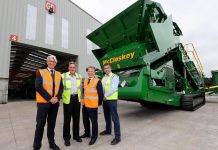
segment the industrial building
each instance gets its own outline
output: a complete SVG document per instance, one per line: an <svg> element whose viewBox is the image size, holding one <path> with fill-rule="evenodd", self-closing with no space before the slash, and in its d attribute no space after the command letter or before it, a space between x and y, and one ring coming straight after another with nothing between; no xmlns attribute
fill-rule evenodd
<svg viewBox="0 0 218 150"><path fill-rule="evenodd" d="M51 54L56 55L58 60L57 68L55 69L62 72L67 71L68 61L75 61L78 67L78 71L84 76L86 75L85 68L90 65L99 66L91 51L93 49L98 47L86 39L86 35L93 31L101 25L101 23L90 15L88 14L75 4L69 0L1 0L0 3L0 66L1 69L0 74L0 103L6 103L14 98L21 99L34 99L34 83L35 73L38 68L46 68L46 57Z"/></svg>

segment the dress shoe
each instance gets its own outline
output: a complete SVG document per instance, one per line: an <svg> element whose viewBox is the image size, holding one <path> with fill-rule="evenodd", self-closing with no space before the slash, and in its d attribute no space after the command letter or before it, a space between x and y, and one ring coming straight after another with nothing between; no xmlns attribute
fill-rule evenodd
<svg viewBox="0 0 218 150"><path fill-rule="evenodd" d="M70 140L65 140L65 144L64 142L65 146L70 146Z"/></svg>
<svg viewBox="0 0 218 150"><path fill-rule="evenodd" d="M116 145L122 140L119 138L114 138L111 143L111 145Z"/></svg>
<svg viewBox="0 0 218 150"><path fill-rule="evenodd" d="M86 138L91 136L85 133L81 136L79 137L82 138Z"/></svg>
<svg viewBox="0 0 218 150"><path fill-rule="evenodd" d="M111 135L111 132L109 132L105 130L101 132L100 135Z"/></svg>
<svg viewBox="0 0 218 150"><path fill-rule="evenodd" d="M60 148L54 143L49 143L49 148L55 150L60 150Z"/></svg>
<svg viewBox="0 0 218 150"><path fill-rule="evenodd" d="M89 145L92 145L96 142L97 138L91 138L90 143L89 141Z"/></svg>
<svg viewBox="0 0 218 150"><path fill-rule="evenodd" d="M74 140L78 142L82 142L82 139L79 137L75 138L73 138Z"/></svg>

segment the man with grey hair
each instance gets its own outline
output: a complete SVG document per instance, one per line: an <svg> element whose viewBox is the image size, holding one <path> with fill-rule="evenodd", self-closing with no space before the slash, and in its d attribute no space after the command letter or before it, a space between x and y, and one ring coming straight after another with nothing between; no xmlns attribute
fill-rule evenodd
<svg viewBox="0 0 218 150"><path fill-rule="evenodd" d="M55 133L54 133L56 121L59 105L59 101L60 101L63 89L61 74L61 73L55 70L55 67L57 63L57 58L53 55L51 55L47 57L47 66L49 66L45 69L38 69L36 75L35 87L36 91L37 112L36 121L36 127L34 141L33 146L34 150L39 150L41 147L41 143L43 136L44 127L46 123L46 118L47 120L47 135L50 149L59 150L61 149L56 145L54 138Z"/></svg>
<svg viewBox="0 0 218 150"><path fill-rule="evenodd" d="M63 138L65 142L65 146L70 146L70 141L71 137L70 130L71 118L72 116L73 122L72 127L73 139L77 141L78 142L82 142L82 140L79 136L79 132L80 112L81 103L82 85L82 76L76 72L76 65L74 62L70 62L69 65L68 69L69 71L67 72L62 74L63 86L64 88L62 97L63 101L64 118L63 133Z"/></svg>

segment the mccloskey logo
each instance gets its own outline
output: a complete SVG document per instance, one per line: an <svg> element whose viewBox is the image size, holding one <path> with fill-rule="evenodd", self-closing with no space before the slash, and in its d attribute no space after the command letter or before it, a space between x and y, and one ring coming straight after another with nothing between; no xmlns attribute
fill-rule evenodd
<svg viewBox="0 0 218 150"><path fill-rule="evenodd" d="M110 59L103 60L103 65L106 64L110 64L122 61L128 59L133 59L133 58L135 54L135 52L130 52L132 53L124 54L123 54L119 56L110 58Z"/></svg>

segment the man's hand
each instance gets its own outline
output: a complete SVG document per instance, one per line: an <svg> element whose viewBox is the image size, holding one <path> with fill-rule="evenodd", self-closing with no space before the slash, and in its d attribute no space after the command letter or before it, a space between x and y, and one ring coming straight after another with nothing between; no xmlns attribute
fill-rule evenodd
<svg viewBox="0 0 218 150"><path fill-rule="evenodd" d="M58 98L56 97L52 97L50 101L53 105L54 104L58 102Z"/></svg>
<svg viewBox="0 0 218 150"><path fill-rule="evenodd" d="M106 101L106 97L104 97L103 100Z"/></svg>
<svg viewBox="0 0 218 150"><path fill-rule="evenodd" d="M51 103L54 104L55 104L55 100L53 96L50 100Z"/></svg>
<svg viewBox="0 0 218 150"><path fill-rule="evenodd" d="M55 101L56 104L58 102L58 98L56 97L54 97Z"/></svg>

